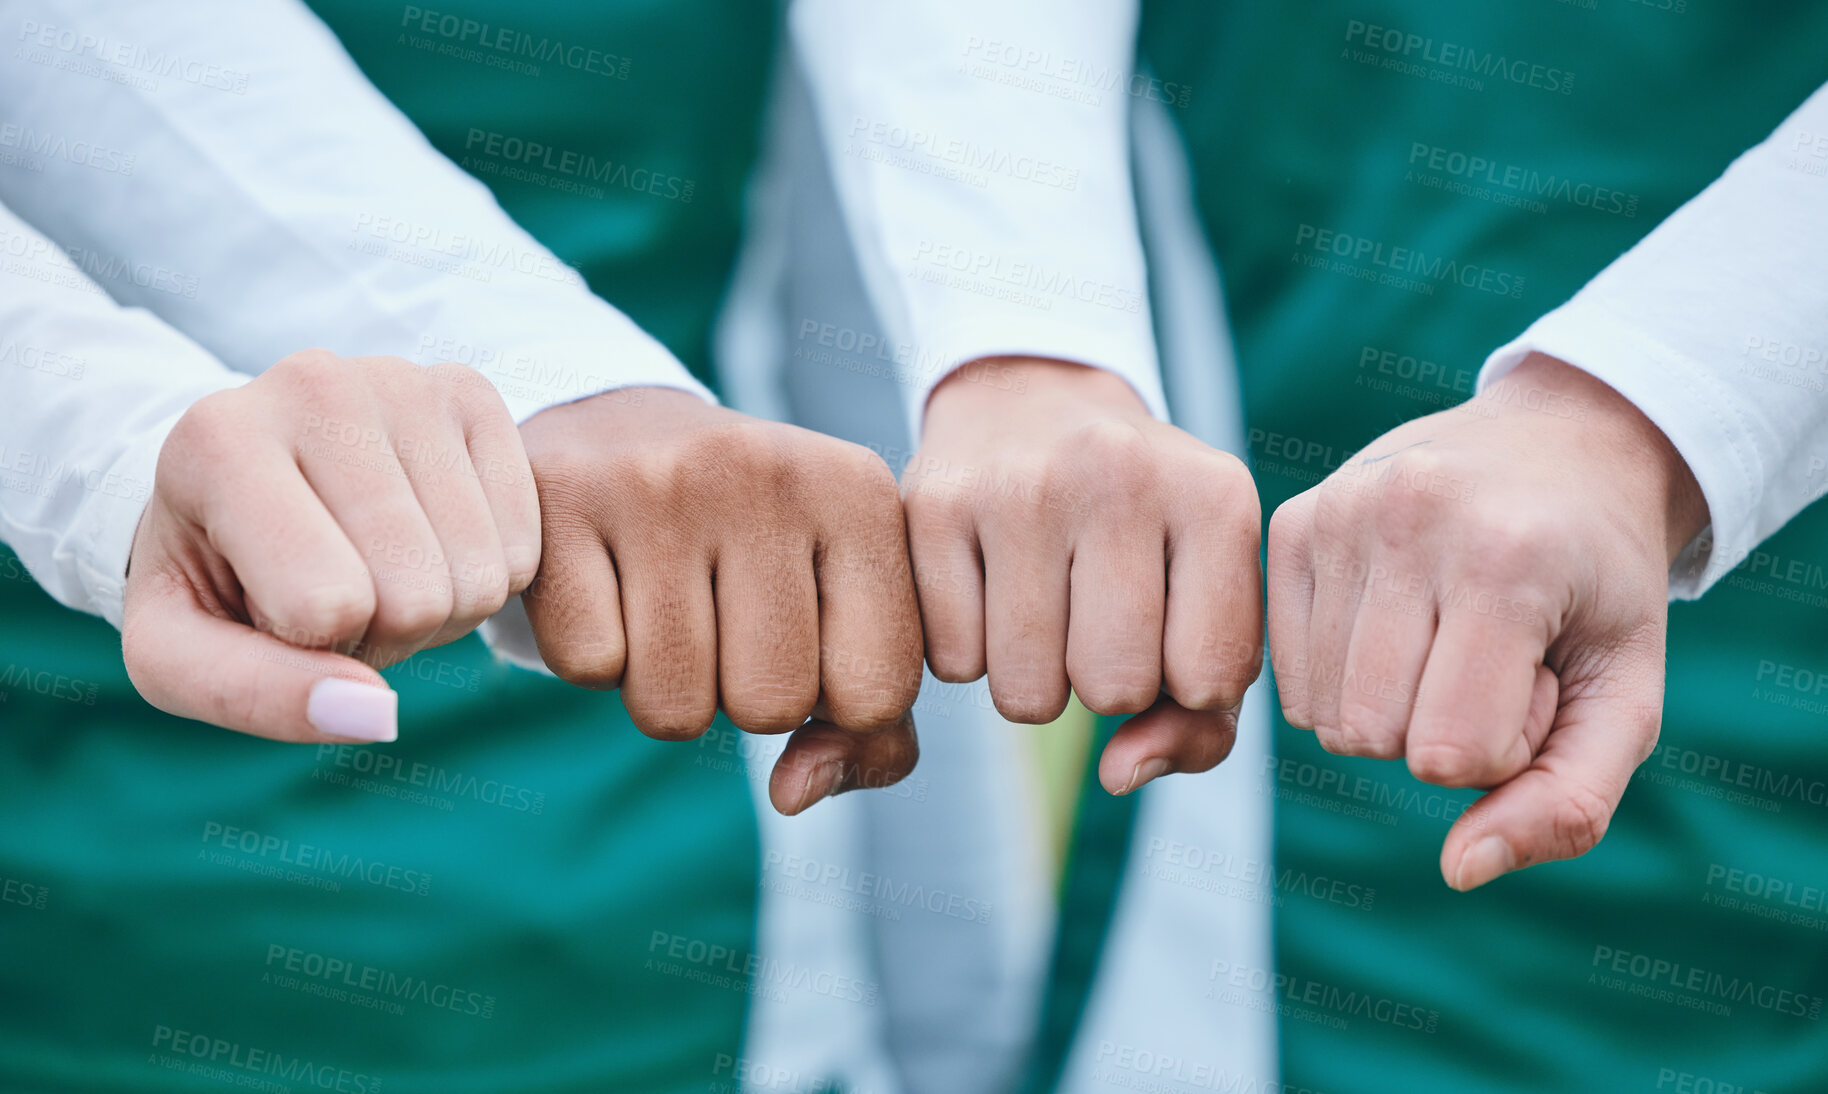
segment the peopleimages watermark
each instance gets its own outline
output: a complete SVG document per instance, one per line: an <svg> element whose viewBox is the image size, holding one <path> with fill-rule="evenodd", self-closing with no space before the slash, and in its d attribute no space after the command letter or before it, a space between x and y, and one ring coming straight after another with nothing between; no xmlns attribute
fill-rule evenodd
<svg viewBox="0 0 1828 1094"><path fill-rule="evenodd" d="M853 1086L847 1079L822 1072L808 1072L795 1068L718 1051L715 1055L711 1074L713 1078L707 1089L709 1094L832 1094L879 1094L874 1088Z"/></svg>
<svg viewBox="0 0 1828 1094"><path fill-rule="evenodd" d="M967 75L1092 106L1102 105L1104 93L1116 91L1137 99L1160 102L1183 108L1190 104L1191 88L1184 84L1159 79L1118 65L1108 65L1009 41L970 35L966 39L962 54L968 59Z"/></svg>
<svg viewBox="0 0 1828 1094"><path fill-rule="evenodd" d="M1229 1071L1214 1063L1156 1051L1129 1043L1101 1040L1095 1053L1091 1076L1094 1081L1151 1094L1168 1094L1192 1088L1227 1094L1323 1094L1317 1090L1238 1071Z"/></svg>
<svg viewBox="0 0 1828 1094"><path fill-rule="evenodd" d="M320 770L325 766L351 771L377 781L497 807L512 812L540 815L545 811L546 793L497 779L486 778L418 761L408 761L394 752L340 744L319 744L317 754Z"/></svg>
<svg viewBox="0 0 1828 1094"><path fill-rule="evenodd" d="M1302 222L1296 229L1295 242L1298 255L1312 258L1306 265L1323 267L1364 280L1372 280L1432 296L1431 283L1450 283L1493 295L1521 298L1526 279L1521 275L1458 260Z"/></svg>
<svg viewBox="0 0 1828 1094"><path fill-rule="evenodd" d="M1794 991L1766 982L1716 972L1661 957L1627 951L1602 944L1594 946L1587 983L1720 1016L1730 1016L1733 1004L1747 1005L1771 1012L1815 1021L1820 1019L1823 997Z"/></svg>
<svg viewBox="0 0 1828 1094"><path fill-rule="evenodd" d="M206 846L197 857L260 875L306 884L310 887L340 891L342 881L357 881L377 887L424 896L429 894L430 873L305 843L294 844L291 840L210 820L203 825L201 840ZM235 852L251 858L236 859L226 852Z"/></svg>
<svg viewBox="0 0 1828 1094"><path fill-rule="evenodd" d="M1549 200L1593 210L1634 219L1640 203L1639 195L1513 164L1505 164L1493 159L1416 141L1411 143L1406 180L1454 193L1541 213L1547 213Z"/></svg>
<svg viewBox="0 0 1828 1094"><path fill-rule="evenodd" d="M1573 72L1554 66L1513 58L1502 53L1351 19L1346 24L1345 42L1363 46L1371 59L1380 60L1387 68L1436 79L1443 75L1460 76L1460 80L1442 80L1482 90L1483 82L1473 77L1493 78L1522 86L1559 94L1571 94L1576 79ZM1367 58L1354 54L1354 59L1363 61Z"/></svg>
<svg viewBox="0 0 1828 1094"><path fill-rule="evenodd" d="M1236 964L1222 959L1213 959L1207 978L1212 982L1206 998L1337 1029L1347 1028L1352 1018L1362 1018L1407 1031L1432 1034L1438 1030L1440 1015L1436 1010L1384 996L1309 979L1292 973Z"/></svg>
<svg viewBox="0 0 1828 1094"><path fill-rule="evenodd" d="M191 84L245 95L249 74L174 52L150 48L137 43L24 18L20 24L18 40L26 44L23 60L92 77L101 77L149 91L158 89L155 78L173 78Z"/></svg>
<svg viewBox="0 0 1828 1094"><path fill-rule="evenodd" d="M541 142L474 127L466 132L464 167L476 169L469 156L485 156L509 166L499 172L505 177L597 198L604 196L603 187L612 187L690 204L696 191L696 181L645 167L632 167L627 163L551 146ZM480 173L495 174L494 169Z"/></svg>
<svg viewBox="0 0 1828 1094"><path fill-rule="evenodd" d="M490 66L537 76L539 71L534 62L559 65L570 70L621 80L629 79L630 59L586 45L531 34L513 28L410 5L404 6L400 27L443 40L460 59L493 60ZM465 55L470 50L487 51L474 59ZM406 43L421 48L433 44L414 41Z"/></svg>
<svg viewBox="0 0 1828 1094"><path fill-rule="evenodd" d="M1079 169L1023 153L938 132L858 116L853 119L848 135L854 151L870 146L915 158L903 163L878 156L869 158L983 188L993 175L1071 192L1078 190ZM929 161L929 167L919 166L924 161ZM941 165L952 170L937 170Z"/></svg>
<svg viewBox="0 0 1828 1094"><path fill-rule="evenodd" d="M403 1003L415 1003L461 1015L486 1019L494 1016L496 1001L495 996L381 968L341 957L277 943L268 944L262 982L342 1002L368 1006L396 1014L403 1013Z"/></svg>
<svg viewBox="0 0 1828 1094"><path fill-rule="evenodd" d="M1311 874L1292 866L1277 871L1270 862L1236 855L1226 850L1157 837L1150 838L1141 866L1146 876L1192 889L1232 897L1250 903L1264 903L1281 908L1283 894L1294 893L1349 909L1368 911L1374 906L1376 888L1337 878Z"/></svg>
<svg viewBox="0 0 1828 1094"><path fill-rule="evenodd" d="M156 1054L148 1061L171 1070L183 1070L242 1088L261 1090L283 1090L278 1081L306 1084L316 1089L344 1094L380 1094L382 1080L366 1073L310 1060L287 1052L160 1024L153 1027L152 1048L168 1050L170 1057ZM265 1076L274 1082L262 1081L255 1076Z"/></svg>
<svg viewBox="0 0 1828 1094"><path fill-rule="evenodd" d="M15 123L0 124L0 163L22 167L29 171L42 172L45 162L59 160L109 173L132 176L135 168L136 154L78 138L73 140L63 135L34 129Z"/></svg>
<svg viewBox="0 0 1828 1094"><path fill-rule="evenodd" d="M991 912L990 901L869 871L856 871L841 863L819 861L770 849L764 856L762 885L778 884L777 891L817 903L833 904L898 921L902 909L918 909L967 922L988 923ZM816 887L811 893L792 883L797 882ZM818 891L823 891L830 899L819 900Z"/></svg>
<svg viewBox="0 0 1828 1094"><path fill-rule="evenodd" d="M875 982L811 967L657 929L651 933L646 969L713 986L759 995L777 1001L785 1001L787 990L801 991L873 1007L880 996L880 986Z"/></svg>

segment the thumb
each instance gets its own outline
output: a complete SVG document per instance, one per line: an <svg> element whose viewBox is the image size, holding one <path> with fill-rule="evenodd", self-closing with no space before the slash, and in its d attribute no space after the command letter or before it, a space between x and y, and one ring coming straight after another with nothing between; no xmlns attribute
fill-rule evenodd
<svg viewBox="0 0 1828 1094"><path fill-rule="evenodd" d="M165 712L249 734L290 742L383 742L397 738L397 696L373 668L356 659L327 651L294 647L268 634L206 610L186 581L173 575L159 575L129 593L122 630L123 657L131 681L145 700Z"/></svg>
<svg viewBox="0 0 1828 1094"><path fill-rule="evenodd" d="M1601 840L1632 776L1654 747L1659 730L1664 684L1664 629L1660 619L1603 643L1571 652L1560 675L1560 704L1544 745L1529 768L1495 789L1460 817L1449 833L1442 851L1441 870L1449 885L1464 892L1526 865L1583 855Z"/></svg>

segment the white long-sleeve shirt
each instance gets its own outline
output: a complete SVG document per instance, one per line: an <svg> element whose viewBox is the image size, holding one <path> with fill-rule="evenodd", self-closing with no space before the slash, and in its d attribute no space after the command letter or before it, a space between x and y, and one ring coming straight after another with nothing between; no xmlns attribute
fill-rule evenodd
<svg viewBox="0 0 1828 1094"><path fill-rule="evenodd" d="M9 460L97 468L149 488L159 447L182 408L211 391L243 381L293 352L320 345L341 353L471 364L496 384L518 422L551 405L624 386L668 386L710 396L665 348L584 286L581 276L511 221L483 186L442 156L362 75L327 28L300 5L282 0L151 5L128 0L10 4L1 31L12 55L0 69L0 201L7 208L9 292L0 302L0 343L82 359L80 381L16 365L6 374L0 433ZM59 601L119 623L128 549L143 505L109 503L68 479L0 492L0 534Z"/></svg>
<svg viewBox="0 0 1828 1094"><path fill-rule="evenodd" d="M0 537L24 559L33 576L64 603L98 613L119 627L126 561L138 520L150 496L159 447L172 424L198 398L247 379L146 310L119 305L60 247L0 206L0 416Z"/></svg>
<svg viewBox="0 0 1828 1094"><path fill-rule="evenodd" d="M1678 210L1569 300L1492 354L1479 375L1481 389L1536 351L1581 367L1621 393L1662 430L1691 469L1709 506L1710 527L1689 544L1670 571L1672 597L1694 599L1753 553L1755 547L1828 489L1828 86L1816 92L1767 139L1738 158L1719 180Z"/></svg>
<svg viewBox="0 0 1828 1094"><path fill-rule="evenodd" d="M324 25L290 0L151 6L127 0L12 4L3 33L18 51L0 71L0 199L117 303L145 309L134 330L166 325L141 361L124 342L85 368L82 415L50 414L36 389L0 403L0 440L52 462L80 458L149 484L160 443L184 405L304 347L473 365L497 383L518 421L548 406L619 386L662 385L704 392L665 349L604 301L501 211L485 187L448 162L365 80ZM869 6L802 0L791 10L798 42L814 79L840 194L858 219L862 267L915 381L905 392L916 424L930 387L960 363L999 353L1061 357L1109 368L1127 378L1156 413L1165 417L1130 189L1126 125L1135 3L1084 3L1047 11L1035 0ZM36 577L63 603L119 622L121 581L140 508L0 491L0 527ZM34 301L30 331L45 344L80 346L90 310ZM533 647L516 608L484 631L507 657L530 661ZM191 370L158 365L162 345L186 343Z"/></svg>
<svg viewBox="0 0 1828 1094"><path fill-rule="evenodd" d="M836 186L869 295L907 379L901 388L915 443L932 387L962 363L999 354L1050 357L1103 367L1125 378L1157 417L1167 419L1131 181L1128 122L1132 95L1163 91L1133 70L1138 5L1132 0L1100 0L1063 4L1041 0L937 0L880 4L838 0L797 0L790 13L791 29L813 96Z"/></svg>

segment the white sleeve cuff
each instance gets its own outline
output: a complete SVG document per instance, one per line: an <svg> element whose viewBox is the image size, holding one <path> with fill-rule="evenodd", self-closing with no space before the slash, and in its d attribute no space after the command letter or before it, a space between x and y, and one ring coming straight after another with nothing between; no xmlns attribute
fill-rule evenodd
<svg viewBox="0 0 1828 1094"><path fill-rule="evenodd" d="M86 484L86 496L77 510L69 539L72 554L66 561L86 602L70 606L100 615L118 629L122 626L125 583L134 536L151 497L159 455L164 441L182 414L178 411L133 438L110 466L96 471L94 480Z"/></svg>
<svg viewBox="0 0 1828 1094"><path fill-rule="evenodd" d="M519 425L542 410L610 391L636 387L659 387L687 391L714 405L718 401L660 342L632 327L612 341L583 338L559 339L523 345L497 353L428 340L421 345L417 363L429 365L451 360L465 361L486 377L500 393L514 421Z"/></svg>
<svg viewBox="0 0 1828 1094"><path fill-rule="evenodd" d="M938 332L931 355L924 361L911 361L910 396L905 402L911 439L918 446L928 399L939 382L967 363L989 357L1019 357L1053 359L1102 368L1124 378L1154 417L1164 422L1170 420L1153 339L1129 337L1106 326L1085 327L1044 318L1013 320L1004 316L983 316ZM986 376L985 383L997 383L995 376Z"/></svg>

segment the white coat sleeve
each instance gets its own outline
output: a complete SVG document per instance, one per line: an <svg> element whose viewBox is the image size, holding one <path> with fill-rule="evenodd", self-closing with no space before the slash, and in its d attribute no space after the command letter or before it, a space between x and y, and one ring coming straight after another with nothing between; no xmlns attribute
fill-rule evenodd
<svg viewBox="0 0 1828 1094"><path fill-rule="evenodd" d="M667 386L710 397L668 350L586 287L580 275L508 218L485 186L442 155L366 80L329 29L296 0L194 0L172 5L131 0L29 0L8 5L0 29L11 57L0 71L0 151L28 158L25 170L0 170L0 199L62 246L85 272L118 300L148 308L237 370L256 373L293 352L319 345L350 356L394 355L425 363L452 361L476 367L498 386L518 422L548 406L627 385Z"/></svg>
<svg viewBox="0 0 1828 1094"><path fill-rule="evenodd" d="M1587 371L1620 392L1662 430L1692 470L1709 507L1710 527L1688 545L1671 570L1671 597L1697 598L1828 487L1828 91L1827 86L1814 94L1767 139L1737 159L1722 177L1676 212L1560 307L1538 320L1517 339L1494 352L1481 370L1481 389L1532 353L1551 355Z"/></svg>
<svg viewBox="0 0 1828 1094"><path fill-rule="evenodd" d="M144 309L122 307L82 272L61 248L0 206L0 392L0 539L17 553L37 582L64 605L121 623L123 586L132 538L151 491L159 448L177 417L196 399L246 380Z"/></svg>
<svg viewBox="0 0 1828 1094"><path fill-rule="evenodd" d="M788 14L795 47L811 89L833 177L869 294L907 381L901 385L915 442L931 388L960 365L993 354L1050 357L1103 367L1126 379L1157 418L1168 417L1153 334L1130 170L1128 119L1132 95L1158 93L1161 86L1133 72L1137 11L1135 0L911 0L860 4L853 0L796 0Z"/></svg>

